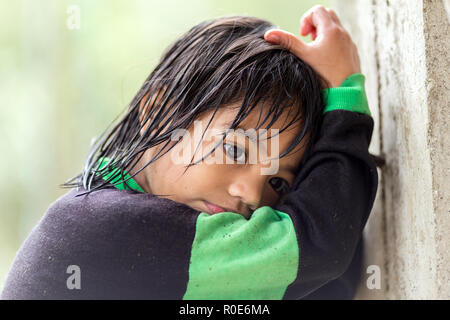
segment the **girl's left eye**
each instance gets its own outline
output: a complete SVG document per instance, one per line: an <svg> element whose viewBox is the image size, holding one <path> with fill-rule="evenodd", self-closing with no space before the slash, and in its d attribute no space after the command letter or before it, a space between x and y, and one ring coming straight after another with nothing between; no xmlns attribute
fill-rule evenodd
<svg viewBox="0 0 450 320"><path fill-rule="evenodd" d="M289 188L290 187L288 182L284 179L278 177L274 177L269 180L269 182L272 187L275 191L281 195L282 195L288 192Z"/></svg>
<svg viewBox="0 0 450 320"><path fill-rule="evenodd" d="M225 151L227 155L228 156L239 163L245 163L246 158L245 149L243 149L236 145L233 145L225 143L224 146Z"/></svg>

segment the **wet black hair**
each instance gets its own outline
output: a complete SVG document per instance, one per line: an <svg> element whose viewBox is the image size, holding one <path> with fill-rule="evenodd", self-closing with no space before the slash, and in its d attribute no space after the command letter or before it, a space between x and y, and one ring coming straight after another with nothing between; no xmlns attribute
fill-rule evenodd
<svg viewBox="0 0 450 320"><path fill-rule="evenodd" d="M207 111L214 111L210 123L219 108L238 102L235 118L228 129L235 129L258 106L265 111L266 116L255 130L259 129L265 122L267 130L286 112L292 113L290 122L280 129L279 134L295 124L302 123L301 131L288 148L279 157L285 156L304 140L308 140L302 162L306 159L319 131L324 105L321 91L327 83L309 65L281 46L272 44L264 40L264 33L268 30L277 27L263 19L246 16L228 16L205 21L196 25L172 44L162 56L160 61L145 81L120 120L108 128L91 147L81 173L60 186L65 187L83 187L88 192L103 188L115 178L115 184L127 182L123 173L134 167L147 149L165 143L162 149L147 163L136 171L131 178L171 149L176 143L171 142L171 137L176 129L188 129L198 117ZM107 165L100 169L100 162L106 158L110 160ZM105 178L113 169L118 174ZM304 138L309 134L309 140Z"/></svg>

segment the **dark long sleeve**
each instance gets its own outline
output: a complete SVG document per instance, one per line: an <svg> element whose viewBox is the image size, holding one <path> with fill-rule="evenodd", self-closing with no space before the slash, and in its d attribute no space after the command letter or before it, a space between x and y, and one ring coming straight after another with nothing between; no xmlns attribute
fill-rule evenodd
<svg viewBox="0 0 450 320"><path fill-rule="evenodd" d="M363 244L362 233L372 208L378 185L378 176L375 164L368 151L373 131L373 122L364 89L364 76L360 74L353 74L344 81L341 87L328 89L325 93L326 104L321 131L310 155L295 181L294 190L277 209L289 213L294 223L299 243L299 270L297 279L287 289L284 299L347 299L352 298L359 280L363 253Z"/></svg>
<svg viewBox="0 0 450 320"><path fill-rule="evenodd" d="M300 255L298 277L287 289L285 299L298 299L340 276L349 268L373 204L377 188L378 179L376 167L368 152L373 125L373 119L367 115L344 110L334 110L325 114L320 137L313 149L312 155L305 164L296 180L296 190L287 196L284 203L275 209L288 213L293 221L298 237Z"/></svg>

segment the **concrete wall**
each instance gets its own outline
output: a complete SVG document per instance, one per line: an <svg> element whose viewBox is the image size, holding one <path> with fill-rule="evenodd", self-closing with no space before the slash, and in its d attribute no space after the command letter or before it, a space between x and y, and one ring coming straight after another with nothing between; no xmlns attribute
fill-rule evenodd
<svg viewBox="0 0 450 320"><path fill-rule="evenodd" d="M334 0L333 6L358 47L362 65L362 71L366 76L366 90L375 122L375 129L370 151L385 156L386 164L380 173L380 184L375 205L364 234L366 241L365 269L371 265L379 266L381 274L381 289L369 289L366 285L366 280L371 274L364 275L357 298L362 299L450 299L450 178L449 157L450 143L448 126L450 115L450 0Z"/></svg>

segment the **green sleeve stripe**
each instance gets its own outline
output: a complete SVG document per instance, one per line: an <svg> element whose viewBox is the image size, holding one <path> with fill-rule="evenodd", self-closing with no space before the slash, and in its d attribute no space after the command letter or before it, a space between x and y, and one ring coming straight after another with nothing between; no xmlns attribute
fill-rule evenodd
<svg viewBox="0 0 450 320"><path fill-rule="evenodd" d="M189 270L189 279L183 300L201 299L206 300L221 300L282 299L288 286L296 279L299 265L299 251L296 233L291 218L286 214L266 206L257 209L248 221L241 214L226 212L212 215L202 212L198 217L196 223L196 232L192 247Z"/></svg>
<svg viewBox="0 0 450 320"><path fill-rule="evenodd" d="M115 185L116 188L122 190L130 190L130 188L133 190L140 192L145 193L145 192L137 183L134 179L130 178L130 175L125 171L123 171L124 179L124 180L129 179L125 182L123 182ZM103 177L104 180L107 180L115 175L116 175L109 183L114 184L122 180L121 175L119 171L119 169L115 168L115 169L108 173L104 176ZM105 157L101 159L101 163L99 169L97 170L99 170L106 166L110 160L109 158Z"/></svg>
<svg viewBox="0 0 450 320"><path fill-rule="evenodd" d="M325 103L324 113L335 110L346 110L361 113L371 116L364 87L365 79L364 75L359 73L355 73L346 78L340 87L329 88L322 91Z"/></svg>

